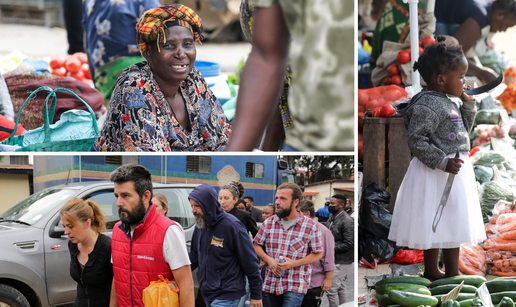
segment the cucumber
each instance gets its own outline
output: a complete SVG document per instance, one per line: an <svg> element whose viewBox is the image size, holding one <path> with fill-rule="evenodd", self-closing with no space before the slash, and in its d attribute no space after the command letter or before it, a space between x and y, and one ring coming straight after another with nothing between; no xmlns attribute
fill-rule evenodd
<svg viewBox="0 0 516 307"><path fill-rule="evenodd" d="M444 278L436 280L430 285L430 289L438 286L454 284L460 284L464 280L464 284L471 285L477 287L477 288L486 281L485 277L476 275L461 275L457 276L445 278Z"/></svg>
<svg viewBox="0 0 516 307"><path fill-rule="evenodd" d="M449 300L447 301L443 304L441 304L441 307L460 307L460 305L458 301L453 300Z"/></svg>
<svg viewBox="0 0 516 307"><path fill-rule="evenodd" d="M417 284L422 285L427 287L430 286L431 282L427 279L422 277L408 276L395 276L391 277L385 278L376 283L376 286L382 285L390 283L400 283L413 284Z"/></svg>
<svg viewBox="0 0 516 307"><path fill-rule="evenodd" d="M460 307L468 307L472 306L473 302L473 299L469 299L460 301L459 302Z"/></svg>
<svg viewBox="0 0 516 307"><path fill-rule="evenodd" d="M457 296L456 301L460 301L459 302L464 300L473 299L475 297L475 293L459 293L458 298ZM444 295L433 295L439 300L439 304L441 301L441 297Z"/></svg>
<svg viewBox="0 0 516 307"><path fill-rule="evenodd" d="M503 298L504 297L508 297L512 299L513 301L516 300L516 291L506 291L502 292L496 293L491 294L491 299L493 304L497 304L500 303Z"/></svg>
<svg viewBox="0 0 516 307"><path fill-rule="evenodd" d="M416 293L424 295L426 295L430 296L431 294L430 290L427 288L410 288L408 289L402 290L400 291L407 292Z"/></svg>
<svg viewBox="0 0 516 307"><path fill-rule="evenodd" d="M376 293L381 294L385 294L392 290L404 290L414 288L424 288L426 289L427 287L417 284L397 283L389 283L387 284L376 285L375 287L376 289Z"/></svg>
<svg viewBox="0 0 516 307"><path fill-rule="evenodd" d="M455 285L444 285L435 287L430 289L431 294L434 295L440 295L449 293L449 292L459 285L453 284ZM463 293L475 293L477 289L476 287L469 285L463 285L460 292Z"/></svg>
<svg viewBox="0 0 516 307"><path fill-rule="evenodd" d="M378 292L375 296L377 300L378 304L378 307L386 307L390 305L395 304L388 296L388 294L378 294Z"/></svg>
<svg viewBox="0 0 516 307"><path fill-rule="evenodd" d="M507 291L512 291L516 290L516 278L515 280L501 279L503 280L498 279L494 279L485 283L488 289L491 294L496 293Z"/></svg>
<svg viewBox="0 0 516 307"><path fill-rule="evenodd" d="M438 299L432 296L424 295L416 293L405 292L397 290L391 290L388 295L391 300L403 306L410 307L416 307L421 305L428 306L436 306L438 303Z"/></svg>
<svg viewBox="0 0 516 307"><path fill-rule="evenodd" d="M497 307L515 307L514 301L509 297L503 297L499 304L498 303Z"/></svg>
<svg viewBox="0 0 516 307"><path fill-rule="evenodd" d="M386 307L403 307L399 304L393 304L388 306Z"/></svg>

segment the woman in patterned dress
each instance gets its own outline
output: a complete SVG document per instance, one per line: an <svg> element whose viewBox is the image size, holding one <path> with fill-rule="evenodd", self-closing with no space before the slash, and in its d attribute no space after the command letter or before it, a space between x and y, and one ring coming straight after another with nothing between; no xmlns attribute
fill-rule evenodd
<svg viewBox="0 0 516 307"><path fill-rule="evenodd" d="M194 11L183 5L177 5L150 9L143 14L137 25L137 40L140 51L146 61L128 67L119 77L111 99L108 115L100 136L92 147L94 151L220 151L224 149L231 133L231 127L226 118L219 102L209 88L202 75L194 66L196 55L195 41L202 40L202 27L201 20Z"/></svg>

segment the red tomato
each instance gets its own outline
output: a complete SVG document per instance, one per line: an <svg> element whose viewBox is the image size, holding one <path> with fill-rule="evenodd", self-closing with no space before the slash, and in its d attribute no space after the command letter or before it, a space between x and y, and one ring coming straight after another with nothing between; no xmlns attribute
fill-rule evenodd
<svg viewBox="0 0 516 307"><path fill-rule="evenodd" d="M384 84L387 85L393 84L392 83L392 78L390 77L386 77Z"/></svg>
<svg viewBox="0 0 516 307"><path fill-rule="evenodd" d="M389 76L398 75L399 73L399 69L397 65L395 64L391 64L388 68L388 74Z"/></svg>
<svg viewBox="0 0 516 307"><path fill-rule="evenodd" d="M388 118L392 117L395 113L395 108L389 103L382 106L380 112L380 117L384 117Z"/></svg>
<svg viewBox="0 0 516 307"><path fill-rule="evenodd" d="M374 297L369 303L370 306L378 306L378 302Z"/></svg>
<svg viewBox="0 0 516 307"><path fill-rule="evenodd" d="M425 46L425 47L429 45L434 44L436 42L435 39L431 36L426 36L423 40L423 46Z"/></svg>
<svg viewBox="0 0 516 307"><path fill-rule="evenodd" d="M85 63L83 65L82 63L81 69L84 75L84 78L91 79L89 68L89 65Z"/></svg>
<svg viewBox="0 0 516 307"><path fill-rule="evenodd" d="M65 69L61 67L62 68L57 68L52 71L52 74L57 76L60 77L64 77L66 73L66 70Z"/></svg>
<svg viewBox="0 0 516 307"><path fill-rule="evenodd" d="M401 83L401 77L398 75L396 75L392 77L392 83L398 85L402 84Z"/></svg>
<svg viewBox="0 0 516 307"><path fill-rule="evenodd" d="M400 64L404 64L409 62L410 60L410 53L405 51L400 51L397 56L397 60Z"/></svg>
<svg viewBox="0 0 516 307"><path fill-rule="evenodd" d="M66 60L65 65L66 70L71 73L77 73L80 69L81 65L82 65L79 59L73 56L71 56Z"/></svg>
<svg viewBox="0 0 516 307"><path fill-rule="evenodd" d="M380 117L381 107L377 107L372 109L372 113L373 117Z"/></svg>
<svg viewBox="0 0 516 307"><path fill-rule="evenodd" d="M82 64L87 63L88 63L87 56L84 52L77 52L72 55L74 56L80 60Z"/></svg>
<svg viewBox="0 0 516 307"><path fill-rule="evenodd" d="M82 81L84 78L84 74L82 70L78 70L76 73L72 73L70 72L69 76L75 78L77 80Z"/></svg>
<svg viewBox="0 0 516 307"><path fill-rule="evenodd" d="M61 56L56 56L52 57L49 63L49 66L53 69L55 70L64 66L65 60L65 58Z"/></svg>

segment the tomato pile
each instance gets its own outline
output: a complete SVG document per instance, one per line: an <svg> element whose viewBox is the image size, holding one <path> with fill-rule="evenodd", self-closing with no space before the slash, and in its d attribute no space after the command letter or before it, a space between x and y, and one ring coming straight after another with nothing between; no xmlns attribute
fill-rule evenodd
<svg viewBox="0 0 516 307"><path fill-rule="evenodd" d="M52 70L52 74L61 77L69 76L86 83L90 85L93 85L90 74L88 62L86 54L82 52L77 52L72 55L62 56L55 56L50 59L49 65Z"/></svg>
<svg viewBox="0 0 516 307"><path fill-rule="evenodd" d="M358 89L358 130L358 151L359 161L362 161L363 153L362 128L362 120L366 111L370 110L374 118L375 117L384 117L388 118L393 116L395 114L395 110L392 104L395 101L407 97L407 92L402 88L396 85L389 85L366 89Z"/></svg>
<svg viewBox="0 0 516 307"><path fill-rule="evenodd" d="M401 85L402 81L400 73L399 65L407 64L411 61L410 44L408 48L398 52L396 59L397 63L391 64L388 68L388 77L385 79L384 84L387 85L393 84L397 85ZM435 43L435 38L428 36L423 39L423 41L419 41L419 53L420 55L424 52L424 47Z"/></svg>

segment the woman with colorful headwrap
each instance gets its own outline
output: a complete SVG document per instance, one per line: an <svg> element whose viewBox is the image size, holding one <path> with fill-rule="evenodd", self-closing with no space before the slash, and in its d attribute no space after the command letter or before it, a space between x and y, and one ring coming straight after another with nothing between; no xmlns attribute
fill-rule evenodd
<svg viewBox="0 0 516 307"><path fill-rule="evenodd" d="M212 93L203 77L194 66L196 55L195 41L201 41L203 28L200 19L194 11L182 4L151 9L145 12L136 26L138 45L142 56L147 60L128 67L119 77L112 96L106 122L99 137L91 149L95 151L219 151L224 149L231 132L231 128L216 97Z"/></svg>

